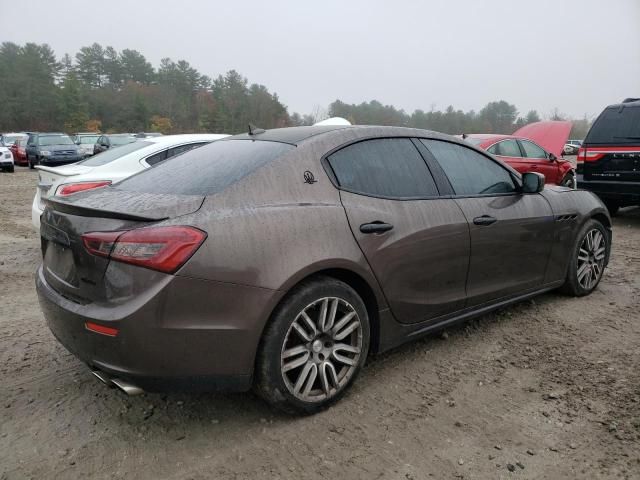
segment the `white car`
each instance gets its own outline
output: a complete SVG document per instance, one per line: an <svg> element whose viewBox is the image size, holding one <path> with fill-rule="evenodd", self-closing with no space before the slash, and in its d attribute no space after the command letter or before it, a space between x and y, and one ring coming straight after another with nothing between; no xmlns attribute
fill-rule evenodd
<svg viewBox="0 0 640 480"><path fill-rule="evenodd" d="M80 152L84 157L88 157L94 155L94 146L98 139L102 135L99 133L92 133L77 133L71 136L72 138L77 145Z"/></svg>
<svg viewBox="0 0 640 480"><path fill-rule="evenodd" d="M0 170L10 172L14 172L14 160L13 155L9 148L0 145Z"/></svg>
<svg viewBox="0 0 640 480"><path fill-rule="evenodd" d="M138 172L151 167L167 159L182 153L228 136L223 134L186 134L155 137L146 138L105 151L87 159L76 163L57 167L35 166L39 171L39 181L32 207L32 223L37 231L40 227L40 217L44 209L44 199L54 196L65 196L92 189L114 184Z"/></svg>

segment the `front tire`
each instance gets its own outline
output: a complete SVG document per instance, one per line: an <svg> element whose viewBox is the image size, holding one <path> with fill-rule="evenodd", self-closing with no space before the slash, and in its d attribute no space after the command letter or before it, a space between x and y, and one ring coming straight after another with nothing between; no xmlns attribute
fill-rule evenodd
<svg viewBox="0 0 640 480"><path fill-rule="evenodd" d="M610 246L610 236L603 224L596 220L590 219L584 225L577 236L571 255L566 278L562 290L566 294L579 297L587 295L596 289L602 278L608 257Z"/></svg>
<svg viewBox="0 0 640 480"><path fill-rule="evenodd" d="M577 188L576 174L572 171L571 171L566 174L561 183L561 187L562 186L570 188L575 189Z"/></svg>
<svg viewBox="0 0 640 480"><path fill-rule="evenodd" d="M366 308L361 298L349 285L336 279L324 276L303 282L291 292L277 309L265 330L258 354L256 369L256 392L274 406L289 413L309 414L318 412L340 399L358 375L367 358L370 339L370 326Z"/></svg>

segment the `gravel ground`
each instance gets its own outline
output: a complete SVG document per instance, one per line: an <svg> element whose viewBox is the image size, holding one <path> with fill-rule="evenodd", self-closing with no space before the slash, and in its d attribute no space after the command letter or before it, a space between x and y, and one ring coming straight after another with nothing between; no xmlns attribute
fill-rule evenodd
<svg viewBox="0 0 640 480"><path fill-rule="evenodd" d="M432 336L371 359L348 395L337 405L314 417L293 418L275 412L250 393L225 395L149 394L131 398L98 382L83 365L60 346L47 329L35 296L33 274L40 260L39 241L30 226L30 206L37 174L19 166L14 174L0 174L0 402L0 478L177 478L194 479L313 478L473 479L500 478L640 478L640 209L626 209L615 219L613 259L598 290L587 298L575 299L551 293L486 316L440 335Z"/></svg>

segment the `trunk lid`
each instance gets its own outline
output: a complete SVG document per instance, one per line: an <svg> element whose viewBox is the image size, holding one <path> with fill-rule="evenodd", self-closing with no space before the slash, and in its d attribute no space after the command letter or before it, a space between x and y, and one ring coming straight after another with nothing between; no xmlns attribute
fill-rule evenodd
<svg viewBox="0 0 640 480"><path fill-rule="evenodd" d="M56 167L37 166L39 178L36 195L40 210L44 209L44 200L56 194L54 185L58 185L61 183L67 183L66 179L71 177L89 173L93 168L75 164Z"/></svg>
<svg viewBox="0 0 640 480"><path fill-rule="evenodd" d="M568 140L571 130L573 124L569 121L541 121L528 124L514 132L513 136L525 138L532 140L548 152L552 153L558 157L562 155L564 146Z"/></svg>
<svg viewBox="0 0 640 480"><path fill-rule="evenodd" d="M118 191L110 186L100 191L81 193L61 198L50 199L45 202L46 207L41 218L41 244L43 259L43 270L45 278L54 290L69 300L82 304L109 299L109 286L103 281L105 272L109 264L110 259L89 254L83 243L82 236L86 232L105 231L122 231L147 226L162 220L176 217L197 211L205 198L197 196L142 194Z"/></svg>

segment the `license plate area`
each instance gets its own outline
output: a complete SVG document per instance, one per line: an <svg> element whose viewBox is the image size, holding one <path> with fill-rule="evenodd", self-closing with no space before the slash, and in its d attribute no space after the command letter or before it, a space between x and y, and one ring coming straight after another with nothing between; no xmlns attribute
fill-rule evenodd
<svg viewBox="0 0 640 480"><path fill-rule="evenodd" d="M72 249L51 241L45 240L46 244L44 258L43 262L47 272L55 276L58 280L77 288L79 285L78 277L76 271Z"/></svg>

